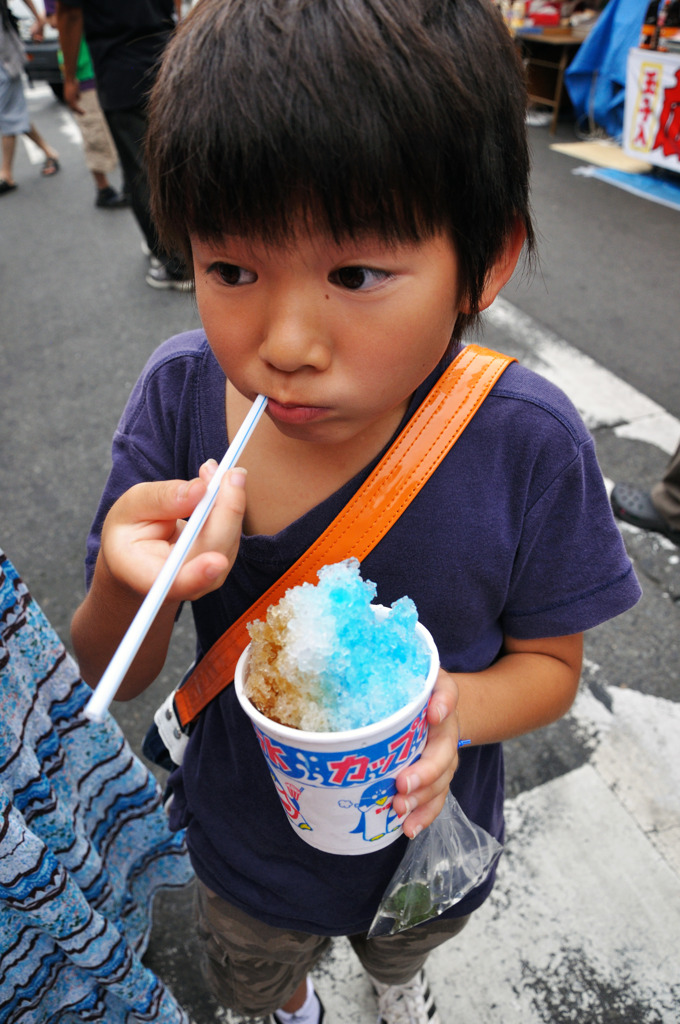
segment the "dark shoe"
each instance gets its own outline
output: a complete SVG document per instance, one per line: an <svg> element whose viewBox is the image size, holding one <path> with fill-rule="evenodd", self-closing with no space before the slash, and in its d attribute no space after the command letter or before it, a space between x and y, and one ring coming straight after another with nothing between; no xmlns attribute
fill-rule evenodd
<svg viewBox="0 0 680 1024"><path fill-rule="evenodd" d="M680 546L680 531L673 530L661 516L653 504L649 492L628 483L617 483L611 493L611 505L616 516L620 519L639 528L660 533Z"/></svg>
<svg viewBox="0 0 680 1024"><path fill-rule="evenodd" d="M112 209L124 208L129 206L129 201L127 196L118 192L110 186L98 190L95 202L95 206L99 208Z"/></svg>
<svg viewBox="0 0 680 1024"><path fill-rule="evenodd" d="M193 290L194 284L193 279L180 276L168 269L167 265L160 265L158 266L150 266L145 278L147 284L152 287L158 289L167 290L171 289L184 292Z"/></svg>
<svg viewBox="0 0 680 1024"><path fill-rule="evenodd" d="M0 179L0 195L1 195L14 190L18 187L17 183L9 182L4 179Z"/></svg>
<svg viewBox="0 0 680 1024"><path fill-rule="evenodd" d="M55 157L47 157L43 165L41 172L42 176L49 177L54 176L60 169L59 160Z"/></svg>

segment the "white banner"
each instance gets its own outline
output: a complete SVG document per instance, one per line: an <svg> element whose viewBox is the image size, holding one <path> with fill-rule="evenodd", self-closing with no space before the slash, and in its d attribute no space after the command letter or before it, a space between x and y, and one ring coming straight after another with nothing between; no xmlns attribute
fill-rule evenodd
<svg viewBox="0 0 680 1024"><path fill-rule="evenodd" d="M624 116L623 149L627 154L675 171L680 171L680 54L646 50L635 48L628 53Z"/></svg>

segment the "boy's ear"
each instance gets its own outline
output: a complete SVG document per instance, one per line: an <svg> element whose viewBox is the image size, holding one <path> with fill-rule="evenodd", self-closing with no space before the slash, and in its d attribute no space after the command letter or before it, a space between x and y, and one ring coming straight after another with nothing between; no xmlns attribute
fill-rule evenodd
<svg viewBox="0 0 680 1024"><path fill-rule="evenodd" d="M513 228L496 260L488 273L478 308L475 312L481 312L489 307L502 289L508 282L515 271L526 236L526 230L522 222L518 218ZM461 306L461 312L468 314L472 312L468 304L465 300Z"/></svg>

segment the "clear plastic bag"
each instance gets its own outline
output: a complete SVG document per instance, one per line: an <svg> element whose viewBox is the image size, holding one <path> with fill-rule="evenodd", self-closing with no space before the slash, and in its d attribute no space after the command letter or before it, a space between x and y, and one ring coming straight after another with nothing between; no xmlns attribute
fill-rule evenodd
<svg viewBox="0 0 680 1024"><path fill-rule="evenodd" d="M394 934L436 917L458 902L485 878L502 851L502 845L483 829L469 821L455 798L449 791L444 807L433 823L411 842L381 901L368 933L368 937Z"/></svg>

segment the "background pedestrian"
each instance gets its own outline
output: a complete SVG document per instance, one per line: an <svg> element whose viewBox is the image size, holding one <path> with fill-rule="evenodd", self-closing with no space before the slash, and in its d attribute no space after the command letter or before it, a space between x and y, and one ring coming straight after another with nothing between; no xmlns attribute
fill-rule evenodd
<svg viewBox="0 0 680 1024"><path fill-rule="evenodd" d="M45 158L41 172L44 177L51 177L59 171L59 158L57 150L46 141L34 125L30 121L23 87L24 47L19 34L17 20L9 8L7 0L0 0L0 134L2 138L2 159L0 169L0 196L18 188L13 173L17 136L24 134L44 152ZM45 18L38 11L32 0L22 0L36 19L30 33L37 39L41 39Z"/></svg>
<svg viewBox="0 0 680 1024"><path fill-rule="evenodd" d="M152 287L162 289L189 290L192 286L182 259L166 252L160 244L149 206L149 192L144 159L144 146L147 124L147 101L164 49L175 28L176 10L174 0L57 0L57 21L64 62L64 99L76 114L84 113L77 71L81 40L85 37L92 56L99 100L109 126L120 159L132 209L143 235L143 248L151 259L145 280Z"/></svg>
<svg viewBox="0 0 680 1024"><path fill-rule="evenodd" d="M83 140L83 152L87 168L91 172L96 189L95 206L109 210L129 207L129 199L124 188L119 192L111 185L108 176L119 163L117 151L98 99L93 65L87 44L83 37L78 56L76 75L80 88L80 106L83 112L73 111ZM57 29L56 0L45 0L46 23ZM60 52L60 62L63 68L63 59Z"/></svg>

